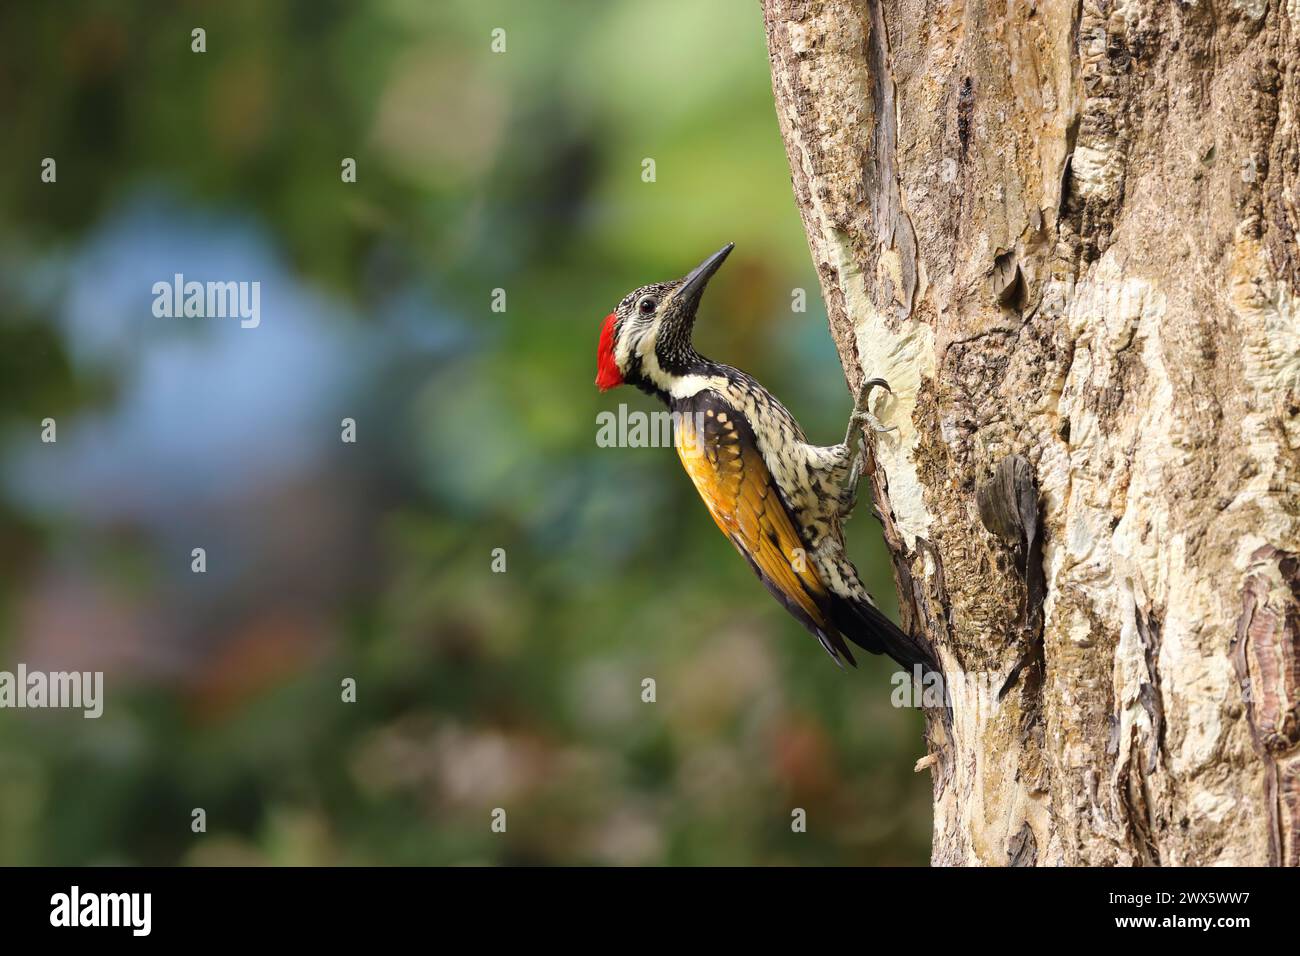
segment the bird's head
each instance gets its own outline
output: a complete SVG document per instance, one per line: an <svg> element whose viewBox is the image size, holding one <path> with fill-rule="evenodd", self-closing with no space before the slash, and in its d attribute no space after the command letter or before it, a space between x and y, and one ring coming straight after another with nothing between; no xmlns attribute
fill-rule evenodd
<svg viewBox="0 0 1300 956"><path fill-rule="evenodd" d="M729 243L680 280L644 285L626 296L613 311L605 317L599 340L596 384L602 391L627 383L654 392L670 392L673 378L687 373L699 358L692 345L692 335L696 312L707 283L735 246Z"/></svg>

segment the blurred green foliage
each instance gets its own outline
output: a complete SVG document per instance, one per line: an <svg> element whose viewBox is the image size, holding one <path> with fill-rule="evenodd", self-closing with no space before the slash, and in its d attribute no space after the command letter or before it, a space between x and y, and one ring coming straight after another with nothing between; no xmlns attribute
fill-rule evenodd
<svg viewBox="0 0 1300 956"><path fill-rule="evenodd" d="M874 658L843 674L769 597L714 527L670 450L596 448L596 413L621 403L652 411L644 395L593 389L598 322L631 287L680 275L727 240L738 248L706 296L697 334L702 351L755 373L786 401L815 440L838 441L850 405L807 253L771 101L761 16L753 1L481 2L105 3L7 5L0 15L0 101L8 138L0 159L0 404L0 665L107 671L105 716L0 711L0 863L389 863L840 864L925 862L929 838L929 778L910 771L922 751L920 716L890 707L890 665ZM172 276L171 249L268 285L262 328L223 335L196 319L167 323L149 314L149 283ZM893 584L866 504L848 529L862 573L892 613ZM209 574L190 574L190 547L209 547ZM340 416L358 419L358 444L338 442ZM302 332L253 365L281 328ZM43 417L59 420L59 443L39 443ZM808 833L791 833L792 808L808 810ZM45 156L57 158L57 184L39 181ZM507 833L489 831L493 807L507 809ZM340 182L342 158L357 159L357 183ZM342 678L357 679L357 703L340 702ZM657 703L641 703L642 678L656 678ZM207 53L190 52L193 28L206 29ZM792 312L792 289L808 290L808 312ZM190 832L194 807L207 811L207 833ZM493 548L506 551L507 573L491 573ZM488 308L495 288L508 294L504 314ZM493 29L505 29L506 52L491 51ZM656 182L641 180L645 157L656 161Z"/></svg>

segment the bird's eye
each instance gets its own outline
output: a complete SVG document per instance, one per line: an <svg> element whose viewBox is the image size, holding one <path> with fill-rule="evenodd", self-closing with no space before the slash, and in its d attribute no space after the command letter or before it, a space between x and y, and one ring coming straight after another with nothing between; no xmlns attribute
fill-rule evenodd
<svg viewBox="0 0 1300 956"><path fill-rule="evenodd" d="M657 305L656 300L652 297L648 296L641 299L638 306L640 311L643 315L647 315L652 314L655 310Z"/></svg>

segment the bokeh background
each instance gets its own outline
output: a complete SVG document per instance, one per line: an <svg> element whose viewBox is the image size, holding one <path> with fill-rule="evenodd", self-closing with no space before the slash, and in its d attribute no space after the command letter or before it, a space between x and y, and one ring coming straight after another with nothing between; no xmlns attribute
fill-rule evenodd
<svg viewBox="0 0 1300 956"><path fill-rule="evenodd" d="M929 840L929 776L910 772L922 749L919 714L890 706L889 665L874 658L843 674L764 591L711 522L671 450L596 447L598 411L656 406L638 393L593 388L599 321L631 287L680 275L727 240L738 246L707 294L696 334L702 351L752 371L786 401L815 440L838 441L850 406L798 217L772 103L760 11L752 0L250 2L5 4L0 23L0 629L0 668L104 670L107 702L99 721L66 711L0 711L0 864L845 864L926 862ZM262 323L153 317L151 285L180 272L188 279L260 281ZM852 553L892 614L894 595L876 525L864 503L850 527ZM791 808L807 809L808 833L791 833ZM341 418L357 419L357 443L340 442ZM207 549L208 572L191 573L191 548ZM57 444L39 441L44 417L57 419ZM657 679L657 703L641 702L641 678ZM43 158L57 159L57 183L40 182ZM342 158L356 158L358 182L341 182ZM507 809L507 833L490 832L494 807ZM340 701L344 677L358 681L357 703ZM207 53L190 52L193 28L206 29ZM194 807L207 811L207 833L190 832ZM492 549L505 548L507 573L491 572ZM807 312L792 311L793 289L808 290ZM505 29L506 52L491 52L492 29ZM490 310L495 288L506 289L506 311Z"/></svg>

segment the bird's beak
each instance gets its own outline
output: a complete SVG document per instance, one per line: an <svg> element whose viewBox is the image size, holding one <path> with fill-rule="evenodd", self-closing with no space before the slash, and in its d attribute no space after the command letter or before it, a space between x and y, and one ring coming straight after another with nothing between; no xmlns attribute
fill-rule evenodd
<svg viewBox="0 0 1300 956"><path fill-rule="evenodd" d="M682 307L692 312L697 305L709 280L720 267L734 247L734 243L728 243L694 269L683 281L675 296Z"/></svg>

